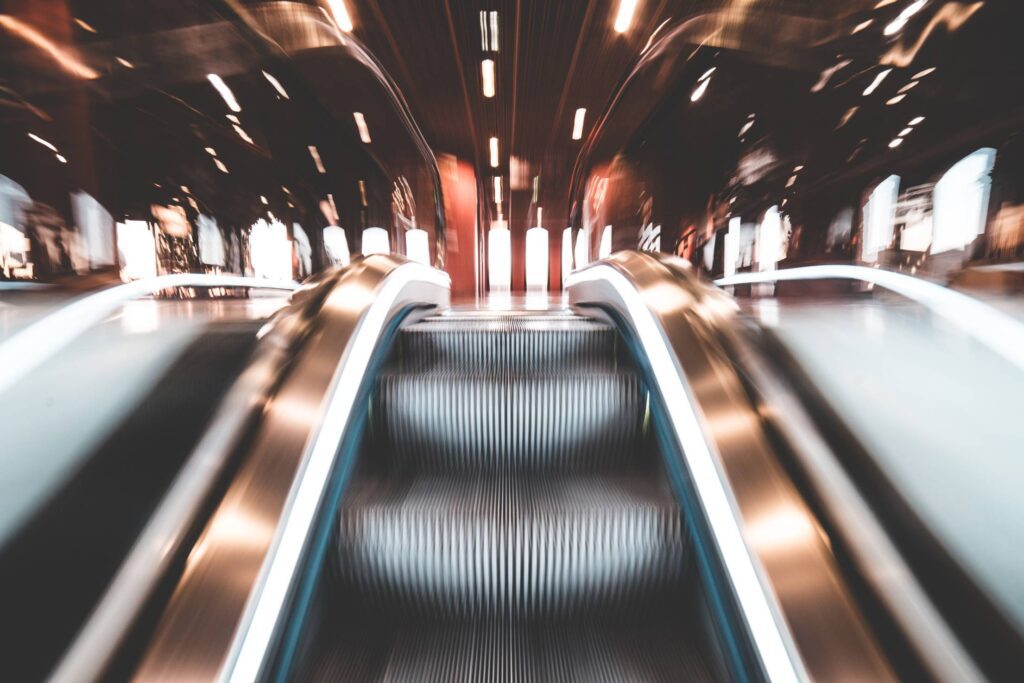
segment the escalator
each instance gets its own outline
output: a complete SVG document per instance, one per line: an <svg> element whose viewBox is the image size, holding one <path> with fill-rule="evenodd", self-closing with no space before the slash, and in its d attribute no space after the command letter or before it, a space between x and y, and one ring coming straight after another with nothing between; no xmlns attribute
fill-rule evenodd
<svg viewBox="0 0 1024 683"><path fill-rule="evenodd" d="M560 310L545 314L451 314L427 318L402 330L372 390L366 435L353 479L341 503L311 617L290 678L297 680L352 681L596 681L719 680L721 658L701 612L702 598L689 534L667 479L650 429L648 392L614 327Z"/></svg>
<svg viewBox="0 0 1024 683"><path fill-rule="evenodd" d="M896 680L856 604L825 538L780 462L707 318L732 310L674 260L623 254L581 272L568 287L571 307L498 311L450 305L447 277L435 270L386 256L365 258L301 294L260 344L286 352L287 369L252 415L253 429L235 442L240 464L206 521L152 627L136 639L146 646L113 661L139 681L179 680L282 681L703 681Z"/></svg>

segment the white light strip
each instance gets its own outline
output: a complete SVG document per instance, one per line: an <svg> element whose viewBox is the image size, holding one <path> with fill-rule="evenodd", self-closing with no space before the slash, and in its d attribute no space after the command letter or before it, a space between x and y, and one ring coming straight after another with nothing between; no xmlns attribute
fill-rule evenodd
<svg viewBox="0 0 1024 683"><path fill-rule="evenodd" d="M482 88L484 97L491 98L495 96L495 62L489 58L481 61L482 79Z"/></svg>
<svg viewBox="0 0 1024 683"><path fill-rule="evenodd" d="M605 282L612 286L624 304L650 366L698 496L742 611L768 679L776 683L806 680L806 674L791 654L791 641L784 635L768 597L770 590L761 583L756 562L744 539L738 511L725 485L718 463L719 458L705 436L703 419L657 321L632 283L614 267L600 264L571 275L567 284L569 289L586 282Z"/></svg>
<svg viewBox="0 0 1024 683"><path fill-rule="evenodd" d="M28 133L28 137L40 144L46 147L52 151L56 152L58 151L57 147L48 141L33 133Z"/></svg>
<svg viewBox="0 0 1024 683"><path fill-rule="evenodd" d="M207 78L223 99L229 108L234 112L240 112L241 108L232 91L220 76L216 74L208 74Z"/></svg>
<svg viewBox="0 0 1024 683"><path fill-rule="evenodd" d="M502 178L499 176L495 176L493 179L493 187L494 203L500 205L503 201L502 182Z"/></svg>
<svg viewBox="0 0 1024 683"><path fill-rule="evenodd" d="M370 144L372 142L366 121L364 115L360 112L353 112L353 116L356 124L361 141L366 144Z"/></svg>
<svg viewBox="0 0 1024 683"><path fill-rule="evenodd" d="M499 158L498 137L490 137L489 142L490 166L496 168L499 164Z"/></svg>
<svg viewBox="0 0 1024 683"><path fill-rule="evenodd" d="M336 24L341 31L347 33L352 31L354 27L348 10L344 0L328 0L328 4Z"/></svg>
<svg viewBox="0 0 1024 683"><path fill-rule="evenodd" d="M575 110L574 122L572 132L572 140L580 140L582 137L584 121L586 113L586 108L579 108Z"/></svg>
<svg viewBox="0 0 1024 683"><path fill-rule="evenodd" d="M262 580L253 595L251 617L240 631L241 642L236 657L230 658L217 678L234 683L249 683L258 680L268 647L290 588L316 512L319 506L358 393L377 342L399 295L405 287L416 281L450 289L450 278L443 272L415 263L407 263L391 273L362 317L334 374L319 429L308 443L298 479L291 492L261 574Z"/></svg>
<svg viewBox="0 0 1024 683"><path fill-rule="evenodd" d="M620 0L619 7L614 24L614 30L619 33L625 33L630 27L637 4L637 0Z"/></svg>
<svg viewBox="0 0 1024 683"><path fill-rule="evenodd" d="M981 342L1018 367L1024 370L1024 325L990 305L961 293L923 279L887 270L862 266L836 264L801 267L766 273L746 273L716 280L715 284L722 286L788 281L839 279L867 282L894 292L923 306Z"/></svg>
<svg viewBox="0 0 1024 683"><path fill-rule="evenodd" d="M289 95L280 82L271 74L265 71L261 72L266 79L279 94L286 99L290 99Z"/></svg>
<svg viewBox="0 0 1024 683"><path fill-rule="evenodd" d="M890 69L886 69L878 73L870 84L863 92L863 96L868 96L875 92L875 91L885 79L892 71L891 67Z"/></svg>
<svg viewBox="0 0 1024 683"><path fill-rule="evenodd" d="M295 282L239 277L181 273L142 279L87 295L68 304L19 331L0 344L0 357L18 359L17 363L0 363L0 393L37 368L91 327L101 322L128 301L177 287L209 287L295 290L299 287Z"/></svg>
<svg viewBox="0 0 1024 683"><path fill-rule="evenodd" d="M499 15L498 11L489 11L490 35L490 50L494 52L499 52Z"/></svg>

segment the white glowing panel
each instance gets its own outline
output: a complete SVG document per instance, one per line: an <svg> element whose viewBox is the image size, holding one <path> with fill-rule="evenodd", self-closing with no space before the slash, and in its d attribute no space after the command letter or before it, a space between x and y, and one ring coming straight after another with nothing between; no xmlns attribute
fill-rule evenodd
<svg viewBox="0 0 1024 683"><path fill-rule="evenodd" d="M156 246L152 230L148 222L139 220L127 220L116 224L118 252L122 260L121 275L124 280L132 280L157 276L156 262Z"/></svg>
<svg viewBox="0 0 1024 683"><path fill-rule="evenodd" d="M252 227L249 240L250 258L255 277L276 280L292 280L292 260L293 246L291 241L288 237L286 225L276 220L269 222L260 218Z"/></svg>
<svg viewBox="0 0 1024 683"><path fill-rule="evenodd" d="M612 225L606 225L602 233L599 249L599 259L607 258L612 252Z"/></svg>
<svg viewBox="0 0 1024 683"><path fill-rule="evenodd" d="M323 229L323 239L326 252L333 265L340 266L347 266L350 261L350 253L345 232L340 226L329 226Z"/></svg>
<svg viewBox="0 0 1024 683"><path fill-rule="evenodd" d="M526 285L527 291L547 291L548 287L549 247L548 231L542 227L535 227L528 230L526 234Z"/></svg>
<svg viewBox="0 0 1024 683"><path fill-rule="evenodd" d="M725 277L730 277L736 273L738 263L740 254L740 237L742 220L739 216L730 218L728 231L725 236L723 262L723 270Z"/></svg>
<svg viewBox="0 0 1024 683"><path fill-rule="evenodd" d="M954 165L936 184L934 190L934 224L931 250L933 254L962 249L984 231L990 195L991 179L990 174L995 161L996 149L982 148L969 155Z"/></svg>
<svg viewBox="0 0 1024 683"><path fill-rule="evenodd" d="M573 269L573 252L572 231L572 227L568 227L563 230L562 238L561 261L561 276L562 286L564 290L566 280Z"/></svg>
<svg viewBox="0 0 1024 683"><path fill-rule="evenodd" d="M779 259L782 242L782 223L777 206L771 206L766 212L758 231L756 245L758 266L760 271L769 271L774 270Z"/></svg>
<svg viewBox="0 0 1024 683"><path fill-rule="evenodd" d="M582 228L577 233L575 248L575 265L576 269L581 269L589 264L589 251L588 247L589 237L586 229Z"/></svg>
<svg viewBox="0 0 1024 683"><path fill-rule="evenodd" d="M866 262L877 262L879 250L887 249L892 239L895 220L897 199L900 181L900 177L896 175L891 175L880 183L872 192L864 209L864 231L862 249L862 259Z"/></svg>
<svg viewBox="0 0 1024 683"><path fill-rule="evenodd" d="M379 227L369 227L364 230L362 234L362 252L364 255L379 254L386 254L390 253L390 244L388 232L384 229Z"/></svg>
<svg viewBox="0 0 1024 683"><path fill-rule="evenodd" d="M429 246L429 237L427 231L417 228L413 228L405 232L406 244L406 256L411 260L426 265L430 265Z"/></svg>
<svg viewBox="0 0 1024 683"><path fill-rule="evenodd" d="M511 291L511 247L510 232L506 226L506 222L502 220L494 221L493 226L488 234L488 275L490 291Z"/></svg>

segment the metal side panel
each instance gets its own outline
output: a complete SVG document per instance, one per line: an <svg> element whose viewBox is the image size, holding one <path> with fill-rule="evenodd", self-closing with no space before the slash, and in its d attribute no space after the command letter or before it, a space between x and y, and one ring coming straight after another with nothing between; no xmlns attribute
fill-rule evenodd
<svg viewBox="0 0 1024 683"><path fill-rule="evenodd" d="M313 333L280 389L269 401L247 457L188 558L185 569L133 680L142 681L214 680L251 681L258 679L280 626L283 606L296 580L296 568L308 542L313 519L334 468L337 451L381 333L397 317L412 308L446 306L449 297L448 278L444 273L390 256L373 256L355 262L328 286Z"/></svg>
<svg viewBox="0 0 1024 683"><path fill-rule="evenodd" d="M675 464L689 479L759 662L769 680L895 680L895 676L844 581L827 539L809 508L778 462L733 366L715 341L714 326L736 311L730 300L700 283L683 260L636 252L623 252L572 275L569 282L570 301L577 306L591 305L610 312L636 341L649 366L652 384L665 410L677 448Z"/></svg>

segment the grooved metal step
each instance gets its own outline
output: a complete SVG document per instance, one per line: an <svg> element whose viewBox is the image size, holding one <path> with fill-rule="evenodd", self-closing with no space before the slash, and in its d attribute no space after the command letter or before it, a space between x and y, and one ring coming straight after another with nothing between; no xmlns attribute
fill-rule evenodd
<svg viewBox="0 0 1024 683"><path fill-rule="evenodd" d="M340 565L344 576L367 601L403 614L432 614L470 618L495 617L567 618L578 614L638 609L642 601L678 583L684 573L685 539L679 511L671 495L655 478L639 474L630 477L580 476L575 477L480 475L471 477L420 477L404 480L387 479L363 483L343 505L340 520Z"/></svg>
<svg viewBox="0 0 1024 683"><path fill-rule="evenodd" d="M556 681L568 683L681 682L701 683L714 680L705 654L693 646L692 635L674 624L660 619L639 628L633 623L616 628L584 624L539 626L516 624L457 624L411 623L403 625L387 643L374 642L353 634L319 660L313 678L321 681L352 682L385 681L394 683L537 683Z"/></svg>
<svg viewBox="0 0 1024 683"><path fill-rule="evenodd" d="M455 368L466 374L485 373L489 374L512 373L546 374L551 373L597 371L614 371L618 365L618 341L616 331L607 325L587 318L571 316L496 316L479 318L432 317L404 329L400 340L401 368L416 373L440 367Z"/></svg>
<svg viewBox="0 0 1024 683"><path fill-rule="evenodd" d="M504 469L562 471L593 471L622 464L635 458L644 422L646 395L636 374L623 372L571 375L475 375L441 371L419 374L385 373L378 380L373 417L375 433L391 464L399 469L441 471L472 469Z"/></svg>

